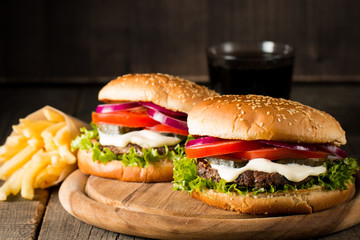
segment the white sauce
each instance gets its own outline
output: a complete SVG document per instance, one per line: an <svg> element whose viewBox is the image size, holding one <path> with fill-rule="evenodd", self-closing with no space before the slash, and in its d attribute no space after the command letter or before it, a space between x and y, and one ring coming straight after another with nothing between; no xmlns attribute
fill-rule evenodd
<svg viewBox="0 0 360 240"><path fill-rule="evenodd" d="M181 139L174 137L165 136L160 134L160 133L148 130L143 130L139 131L134 131L130 132L120 135L116 135L106 134L100 131L99 132L100 145L111 145L119 147L124 147L130 143L136 144L144 148L149 148L166 146L171 146L181 142Z"/></svg>
<svg viewBox="0 0 360 240"><path fill-rule="evenodd" d="M211 164L212 167L218 170L219 176L228 182L235 181L238 176L244 172L248 170L256 171L260 171L270 173L276 172L284 176L289 180L295 182L299 182L303 180L309 176L317 176L321 174L326 172L326 168L322 166L313 167L304 165L294 164L295 163L284 165L286 164L279 164L263 158L259 158L257 159L253 159L248 162L244 167L240 168L233 168L225 166L215 164Z"/></svg>

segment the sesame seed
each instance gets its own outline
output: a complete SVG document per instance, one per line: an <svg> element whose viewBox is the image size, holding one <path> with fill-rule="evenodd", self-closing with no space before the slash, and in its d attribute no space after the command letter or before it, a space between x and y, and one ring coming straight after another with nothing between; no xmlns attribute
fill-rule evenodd
<svg viewBox="0 0 360 240"><path fill-rule="evenodd" d="M291 126L292 126L292 123L290 121L288 125Z"/></svg>
<svg viewBox="0 0 360 240"><path fill-rule="evenodd" d="M276 121L281 122L281 119L279 118L276 119L278 120Z"/></svg>
<svg viewBox="0 0 360 240"><path fill-rule="evenodd" d="M264 124L262 122L258 125L261 127L263 127Z"/></svg>
<svg viewBox="0 0 360 240"><path fill-rule="evenodd" d="M266 111L268 112L265 114L270 115L270 111Z"/></svg>

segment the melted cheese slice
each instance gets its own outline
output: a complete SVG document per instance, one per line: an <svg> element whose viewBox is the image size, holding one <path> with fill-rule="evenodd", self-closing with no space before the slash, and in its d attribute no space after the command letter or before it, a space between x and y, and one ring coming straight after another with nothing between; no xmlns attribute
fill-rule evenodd
<svg viewBox="0 0 360 240"><path fill-rule="evenodd" d="M238 168L231 168L231 167L214 164L211 164L212 168L217 169L220 176L222 178L228 182L232 182L236 180L239 175L248 170L256 171L260 171L270 173L276 172L284 176L289 180L295 182L299 182L303 180L309 176L317 176L321 174L326 172L326 168L322 166L313 167L304 165L294 164L279 164L263 158L259 158L257 159L253 159L248 162L244 167Z"/></svg>
<svg viewBox="0 0 360 240"><path fill-rule="evenodd" d="M119 135L106 134L100 131L99 132L100 145L111 145L119 147L126 147L130 143L136 144L144 148L149 148L166 146L171 146L181 142L181 139L174 137L165 136L157 132L152 131L148 130L142 130L138 131L134 131Z"/></svg>

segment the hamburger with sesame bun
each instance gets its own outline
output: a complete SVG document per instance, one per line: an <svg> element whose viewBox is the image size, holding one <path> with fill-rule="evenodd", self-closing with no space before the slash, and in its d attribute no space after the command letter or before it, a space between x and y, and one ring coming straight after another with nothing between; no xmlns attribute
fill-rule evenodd
<svg viewBox="0 0 360 240"><path fill-rule="evenodd" d="M291 214L310 213L327 209L350 200L354 195L355 191L353 175L358 168L356 160L348 156L339 146L346 143L345 133L338 122L329 114L294 101L256 95L227 95L209 98L195 106L188 115L188 122L189 132L194 138L186 142L185 151L187 157L174 161L174 190L189 191L192 197L200 200L209 205L220 208L244 213L257 214Z"/></svg>
<svg viewBox="0 0 360 240"><path fill-rule="evenodd" d="M72 142L72 150L78 150L78 167L84 173L102 177L134 182L164 182L173 180L173 160L184 158L184 144L188 136L187 114L195 104L209 97L218 95L217 93L187 80L164 74L155 74L128 74L111 81L100 90L99 101L106 103L97 106L96 110L92 114L92 130L82 129L83 134Z"/></svg>

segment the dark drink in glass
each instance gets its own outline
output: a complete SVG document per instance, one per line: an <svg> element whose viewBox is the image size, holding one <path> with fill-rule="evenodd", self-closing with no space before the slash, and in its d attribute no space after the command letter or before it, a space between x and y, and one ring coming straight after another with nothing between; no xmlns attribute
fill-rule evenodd
<svg viewBox="0 0 360 240"><path fill-rule="evenodd" d="M271 42L249 43L237 43L228 42L213 46L207 49L208 65L211 87L223 94L256 94L289 99L290 97L291 86L294 56L292 47L285 44Z"/></svg>

